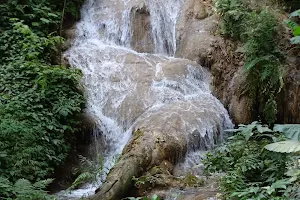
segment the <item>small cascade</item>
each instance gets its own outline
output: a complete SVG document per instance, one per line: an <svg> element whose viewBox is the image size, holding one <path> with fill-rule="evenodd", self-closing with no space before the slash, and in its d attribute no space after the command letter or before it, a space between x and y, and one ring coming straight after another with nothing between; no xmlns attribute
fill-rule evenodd
<svg viewBox="0 0 300 200"><path fill-rule="evenodd" d="M184 0L87 0L82 9L82 19L77 25L77 34L73 46L64 54L70 64L83 72L82 84L85 90L85 96L87 100L86 111L94 120L97 126L95 133L95 147L104 157L104 172L96 183L89 184L80 189L67 194L60 193L68 199L76 199L93 194L95 189L100 186L106 175L113 166L115 157L120 154L130 138L133 130L143 126L155 129L162 127L166 128L172 127L175 122L172 117L180 118L182 126L181 133L185 134L189 143L189 151L206 150L214 146L222 137L223 130L232 126L227 112L219 100L212 95L209 87L210 83L210 73L206 70L192 61L173 57L176 50L176 23ZM153 54L139 53L131 49L133 30L132 19L135 11L144 6L149 11L151 27L151 34L154 44ZM189 162L196 162L197 156L189 156ZM97 142L105 146L97 149Z"/></svg>
<svg viewBox="0 0 300 200"><path fill-rule="evenodd" d="M184 0L163 0L163 4L161 0L147 0L147 6L149 9L152 28L152 36L154 40L155 48L155 53L157 53L165 55L174 56L176 51L176 23Z"/></svg>

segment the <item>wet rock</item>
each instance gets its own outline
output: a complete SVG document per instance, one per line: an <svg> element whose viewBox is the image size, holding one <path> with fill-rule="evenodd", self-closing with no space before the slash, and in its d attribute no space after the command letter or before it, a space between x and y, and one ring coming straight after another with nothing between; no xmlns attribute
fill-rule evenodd
<svg viewBox="0 0 300 200"><path fill-rule="evenodd" d="M134 8L132 10L132 39L131 45L134 50L138 52L149 53L155 52L154 51L154 46L153 39L151 33L151 29L150 14L145 4L142 4L142 6Z"/></svg>
<svg viewBox="0 0 300 200"><path fill-rule="evenodd" d="M220 194L219 188L217 183L217 179L214 177L199 177L198 179L203 181L203 185L199 185L196 187L189 187L185 185L185 186L180 188L180 184L172 188L155 188L151 190L148 191L146 197L147 195L150 199L154 194L158 196L162 199L168 199L189 200L216 200L221 199Z"/></svg>
<svg viewBox="0 0 300 200"><path fill-rule="evenodd" d="M216 32L218 25L218 19L217 15L214 15L211 6L210 1L204 1L190 0L185 3L181 16L178 21L177 26L177 47L176 56L193 60L197 62L203 66L209 66L211 62L211 55L213 51L212 44L220 38L214 34Z"/></svg>
<svg viewBox="0 0 300 200"><path fill-rule="evenodd" d="M178 136L177 140L169 140L170 133L152 131L145 129L140 129L135 132L134 136L126 147L123 151L122 156L119 161L111 171L108 176L105 182L100 190L93 199L109 200L113 199L114 200L120 199L133 187L133 183L132 178L141 176L143 173L158 164L158 165L165 160L170 160L174 163L178 156L177 154L186 151L186 141L184 137ZM172 151L163 152L165 147L172 149ZM167 141L164 143L158 143L157 140L161 140Z"/></svg>
<svg viewBox="0 0 300 200"><path fill-rule="evenodd" d="M295 57L295 56L291 55L288 59L288 71L287 69L285 80L284 79L285 84L283 89L279 96L279 104L278 102L279 108L279 112L278 119L280 122L287 123L300 123L300 103L299 99L300 95L300 53L298 52L299 55Z"/></svg>

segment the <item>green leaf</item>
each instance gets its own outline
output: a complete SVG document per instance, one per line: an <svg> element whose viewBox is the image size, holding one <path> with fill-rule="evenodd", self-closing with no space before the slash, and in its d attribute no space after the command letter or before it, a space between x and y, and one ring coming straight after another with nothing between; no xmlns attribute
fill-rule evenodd
<svg viewBox="0 0 300 200"><path fill-rule="evenodd" d="M48 16L55 17L59 17L59 16L53 13L48 13Z"/></svg>
<svg viewBox="0 0 300 200"><path fill-rule="evenodd" d="M267 150L282 153L290 153L299 152L300 150L300 142L298 141L287 140L287 141L278 142L267 145L265 147Z"/></svg>
<svg viewBox="0 0 300 200"><path fill-rule="evenodd" d="M257 127L257 131L260 133L265 133L268 132L266 133L274 132L266 126L258 125Z"/></svg>
<svg viewBox="0 0 300 200"><path fill-rule="evenodd" d="M267 62L270 60L274 60L274 56L272 55L266 55L268 56L264 56L253 59L252 61L246 64L245 65L245 69L248 71L255 67L256 65L260 63Z"/></svg>
<svg viewBox="0 0 300 200"><path fill-rule="evenodd" d="M283 21L287 24L288 27L292 29L297 26L299 25L297 23L293 21L288 19L288 20Z"/></svg>
<svg viewBox="0 0 300 200"><path fill-rule="evenodd" d="M280 124L276 124L273 129L275 131L284 133L286 137L292 140L296 141L300 141L300 124L286 124L282 125Z"/></svg>
<svg viewBox="0 0 300 200"><path fill-rule="evenodd" d="M32 22L32 26L36 26L36 27L40 26L40 23L36 22Z"/></svg>
<svg viewBox="0 0 300 200"><path fill-rule="evenodd" d="M300 36L297 36L290 39L291 44L300 44Z"/></svg>
<svg viewBox="0 0 300 200"><path fill-rule="evenodd" d="M289 18L296 17L300 17L300 9L298 10L297 10L293 12L289 15Z"/></svg>
<svg viewBox="0 0 300 200"><path fill-rule="evenodd" d="M294 37L295 36L300 36L300 26L296 26L293 30Z"/></svg>
<svg viewBox="0 0 300 200"><path fill-rule="evenodd" d="M50 20L44 18L40 18L40 20L47 24L50 23Z"/></svg>
<svg viewBox="0 0 300 200"><path fill-rule="evenodd" d="M157 196L159 195L154 194L151 198L151 200L159 200L161 199Z"/></svg>

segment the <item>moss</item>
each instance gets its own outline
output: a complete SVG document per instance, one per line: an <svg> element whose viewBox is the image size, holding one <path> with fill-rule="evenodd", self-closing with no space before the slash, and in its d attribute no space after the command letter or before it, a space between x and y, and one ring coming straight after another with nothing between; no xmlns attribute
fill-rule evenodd
<svg viewBox="0 0 300 200"><path fill-rule="evenodd" d="M184 177L182 181L186 186L191 187L199 187L204 185L205 184L204 180L193 175L192 173L188 172L185 177Z"/></svg>

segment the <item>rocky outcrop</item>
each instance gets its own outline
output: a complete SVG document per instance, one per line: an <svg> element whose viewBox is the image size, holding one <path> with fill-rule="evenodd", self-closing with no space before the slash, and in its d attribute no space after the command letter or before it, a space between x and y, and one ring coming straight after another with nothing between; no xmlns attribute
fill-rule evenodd
<svg viewBox="0 0 300 200"><path fill-rule="evenodd" d="M144 172L161 163L165 160L168 160L174 164L175 164L175 161L181 156L177 153L182 154L187 150L186 141L185 137L175 130L173 130L177 132L170 131L166 132L160 132L144 129L140 129L135 132L133 137L126 147L123 151L122 156L120 160L109 173L108 177L100 190L93 199L98 200L117 200L123 198L126 193L132 188L133 184L132 178L141 176Z"/></svg>
<svg viewBox="0 0 300 200"><path fill-rule="evenodd" d="M120 69L111 72L105 81L113 86L109 88L105 97L104 113L112 118L116 118L120 125L128 129L132 123L135 131L133 137L123 150L121 159L110 172L104 184L94 198L103 200L120 199L133 185L132 176L138 177L153 167L158 166L167 161L172 166L179 162L188 151L202 150L206 150L214 146L217 142L221 140L223 128L231 126L227 113L220 102L216 100L214 96L210 94L208 86L209 75L207 71L202 69L194 62L183 59L170 58L147 54L139 54L119 51L121 49L105 48L102 52L93 50L99 57L103 56L102 63L105 59L105 54L115 57ZM117 95L118 91L116 87L122 83L129 85L128 94L124 96ZM118 106L114 106L114 102L119 102ZM118 96L122 97L122 101L118 100ZM112 55L117 53L117 57ZM108 62L113 62L110 58ZM95 70L93 74L98 74ZM92 81L93 77L88 77Z"/></svg>
<svg viewBox="0 0 300 200"><path fill-rule="evenodd" d="M237 124L245 124L249 123L255 119L257 115L256 110L251 103L251 101L244 92L246 84L245 75L243 71L244 59L243 53L239 52L241 45L237 42L233 42L219 36L218 31L219 18L215 12L211 1L203 0L187 0L177 26L177 49L176 56L186 58L194 61L211 70L212 75L212 89L214 94L225 106L228 110L233 121ZM278 100L278 123L300 123L300 106L298 101L296 100L299 96L299 54L289 52L293 48L289 43L289 31L283 28L279 31L282 35L281 42L282 50L288 52L287 65L285 70L285 83ZM250 7L265 7L271 3L268 1L248 1ZM285 16L280 16L282 22Z"/></svg>
<svg viewBox="0 0 300 200"><path fill-rule="evenodd" d="M177 26L177 33L178 46L176 56L186 58L194 61L211 70L212 76L212 87L214 95L223 103L228 110L233 120L236 124L243 123L250 123L253 119L253 113L251 107L249 107L249 101L246 96L240 95L239 90L240 86L244 84L242 69L243 63L243 55L236 52L238 45L219 36L218 31L219 19L218 15L214 12L211 1L199 0L201 1L189 0L186 3Z"/></svg>
<svg viewBox="0 0 300 200"><path fill-rule="evenodd" d="M218 26L218 19L217 15L213 14L212 6L211 1L193 0L188 0L185 4L182 12L177 24L177 46L176 57L180 57L189 59L197 62L203 66L208 66L211 62L211 56L213 52L213 44L220 38L214 34L216 33Z"/></svg>
<svg viewBox="0 0 300 200"><path fill-rule="evenodd" d="M286 72L286 76L284 81L285 83L284 87L279 97L279 104L278 102L279 108L279 113L278 120L283 123L300 123L300 103L299 99L300 95L300 52L295 51L294 54L290 54L288 58L288 64Z"/></svg>

